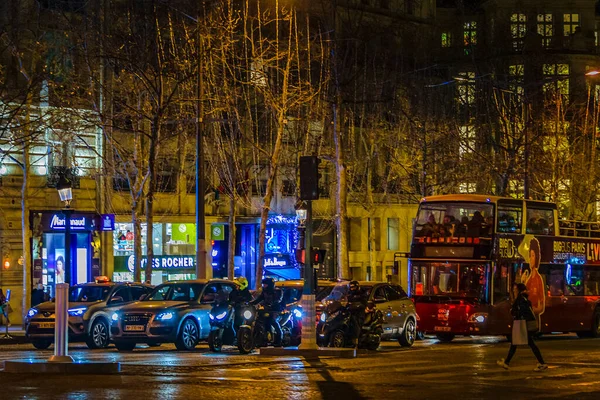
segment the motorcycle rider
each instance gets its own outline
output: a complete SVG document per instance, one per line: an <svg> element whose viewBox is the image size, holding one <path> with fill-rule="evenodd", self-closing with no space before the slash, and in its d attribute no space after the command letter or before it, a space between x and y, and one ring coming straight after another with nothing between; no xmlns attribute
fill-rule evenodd
<svg viewBox="0 0 600 400"><path fill-rule="evenodd" d="M262 281L262 290L259 296L254 300L249 303L254 305L258 304L262 304L264 308L268 313L268 317L265 318L265 331L268 332L272 327L275 331L275 337L273 343L274 347L280 347L283 333L278 321L278 314L281 310L281 304L283 296L282 291L275 288L275 281L271 278L264 278Z"/></svg>
<svg viewBox="0 0 600 400"><path fill-rule="evenodd" d="M358 281L354 280L348 283L349 290L347 296L347 307L351 314L352 328L353 336L352 341L356 348L358 345L358 339L360 335L361 329L365 319L365 311L368 298L361 290Z"/></svg>
<svg viewBox="0 0 600 400"><path fill-rule="evenodd" d="M248 288L249 284L247 279L244 277L239 277L234 281L239 285L233 289L229 297L231 304L235 307L241 304L248 303L252 301L253 297Z"/></svg>

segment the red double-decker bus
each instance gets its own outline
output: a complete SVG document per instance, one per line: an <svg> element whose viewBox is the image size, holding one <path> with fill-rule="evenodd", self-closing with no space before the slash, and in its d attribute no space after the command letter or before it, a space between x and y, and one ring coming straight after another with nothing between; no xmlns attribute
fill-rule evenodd
<svg viewBox="0 0 600 400"><path fill-rule="evenodd" d="M434 334L442 341L450 341L457 335L509 335L511 331L511 288L514 283L524 283L528 288L529 296L542 333L559 332L576 332L579 336L600 337L600 223L560 220L555 203L478 195L445 195L422 198L414 228L409 263L409 293L414 300L419 318L419 332Z"/></svg>

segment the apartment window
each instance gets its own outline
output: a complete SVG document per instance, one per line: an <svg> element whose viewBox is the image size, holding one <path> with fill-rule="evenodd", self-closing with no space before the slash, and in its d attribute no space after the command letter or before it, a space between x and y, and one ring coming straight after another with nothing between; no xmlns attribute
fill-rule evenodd
<svg viewBox="0 0 600 400"><path fill-rule="evenodd" d="M525 35L526 35L526 28L527 18L525 14L517 13L513 13L511 16L511 33L513 49L517 51L522 49Z"/></svg>
<svg viewBox="0 0 600 400"><path fill-rule="evenodd" d="M554 34L553 29L553 15L550 13L546 13L542 14L537 14L537 30L538 34L542 36L542 45L546 48L550 47L553 35Z"/></svg>
<svg viewBox="0 0 600 400"><path fill-rule="evenodd" d="M559 95L563 96L567 101L569 94L569 64L543 64L544 83L545 81L543 88L545 93Z"/></svg>
<svg viewBox="0 0 600 400"><path fill-rule="evenodd" d="M467 194L470 193L475 193L476 191L476 184L472 182L464 182L459 184L459 193Z"/></svg>
<svg viewBox="0 0 600 400"><path fill-rule="evenodd" d="M579 14L570 14L565 13L564 15L563 13L563 18L564 36L569 36L575 33L576 28L580 26L580 18Z"/></svg>
<svg viewBox="0 0 600 400"><path fill-rule="evenodd" d="M457 89L457 96L456 100L459 107L469 107L474 106L475 102L475 72L460 72L455 80Z"/></svg>
<svg viewBox="0 0 600 400"><path fill-rule="evenodd" d="M463 34L464 40L465 54L471 54L472 46L477 44L477 21L470 21L463 24Z"/></svg>
<svg viewBox="0 0 600 400"><path fill-rule="evenodd" d="M388 250L399 250L399 218L388 218Z"/></svg>
<svg viewBox="0 0 600 400"><path fill-rule="evenodd" d="M441 46L444 48L448 48L452 46L452 33L448 31L446 32L442 32L441 35Z"/></svg>
<svg viewBox="0 0 600 400"><path fill-rule="evenodd" d="M285 197L290 197L295 195L296 189L295 181L289 180L283 180L282 182L282 186L281 191L282 189L282 195Z"/></svg>
<svg viewBox="0 0 600 400"><path fill-rule="evenodd" d="M509 194L513 197L520 197L518 196L525 192L524 191L523 181L522 180L510 179L508 183L508 190Z"/></svg>
<svg viewBox="0 0 600 400"><path fill-rule="evenodd" d="M476 138L474 126L467 125L469 126L459 126L459 154L461 157L474 151Z"/></svg>
<svg viewBox="0 0 600 400"><path fill-rule="evenodd" d="M381 242L380 238L381 226L381 222L380 218L368 218L368 230L369 228L368 236L369 234L368 250L381 251ZM375 248L371 248L373 243Z"/></svg>
<svg viewBox="0 0 600 400"><path fill-rule="evenodd" d="M509 90L514 94L521 96L524 94L524 90L523 86L524 82L524 64L518 64L514 65L509 65Z"/></svg>
<svg viewBox="0 0 600 400"><path fill-rule="evenodd" d="M361 218L349 218L349 251L362 251L362 244L361 240L362 236L362 222Z"/></svg>

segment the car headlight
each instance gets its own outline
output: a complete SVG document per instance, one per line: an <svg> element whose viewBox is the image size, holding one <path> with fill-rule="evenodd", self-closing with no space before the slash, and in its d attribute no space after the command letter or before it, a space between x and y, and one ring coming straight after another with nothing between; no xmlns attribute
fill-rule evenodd
<svg viewBox="0 0 600 400"><path fill-rule="evenodd" d="M294 309L293 312L295 317L297 318L301 318L302 316L302 311L298 309Z"/></svg>
<svg viewBox="0 0 600 400"><path fill-rule="evenodd" d="M158 314L156 318L157 320L164 321L173 319L174 315L174 313L172 312L164 312L159 314Z"/></svg>
<svg viewBox="0 0 600 400"><path fill-rule="evenodd" d="M322 313L320 317L321 322L325 322L327 318L326 313Z"/></svg>
<svg viewBox="0 0 600 400"><path fill-rule="evenodd" d="M73 308L68 310L69 317L70 316L82 316L85 312L87 309L87 307L79 307L77 308Z"/></svg>
<svg viewBox="0 0 600 400"><path fill-rule="evenodd" d="M115 322L119 320L119 314L117 313L113 313L111 317L112 321L116 321Z"/></svg>
<svg viewBox="0 0 600 400"><path fill-rule="evenodd" d="M246 310L245 312L244 310L243 317L248 320L252 318L253 314L252 311L248 310Z"/></svg>
<svg viewBox="0 0 600 400"><path fill-rule="evenodd" d="M481 312L479 313L475 313L470 316L468 320L468 322L473 323L483 323L486 321L488 317L488 313L485 313Z"/></svg>
<svg viewBox="0 0 600 400"><path fill-rule="evenodd" d="M225 318L227 314L227 311L225 311L221 313L215 316L215 317L217 320L221 320Z"/></svg>
<svg viewBox="0 0 600 400"><path fill-rule="evenodd" d="M38 313L38 310L34 308L31 308L28 312L27 316L30 318L32 318L34 316Z"/></svg>

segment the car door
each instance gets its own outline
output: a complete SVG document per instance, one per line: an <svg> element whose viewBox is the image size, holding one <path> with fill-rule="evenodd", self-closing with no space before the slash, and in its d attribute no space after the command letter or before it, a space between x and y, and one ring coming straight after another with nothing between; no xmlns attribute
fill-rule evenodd
<svg viewBox="0 0 600 400"><path fill-rule="evenodd" d="M200 328L200 339L207 338L210 332L209 314L215 301L218 292L221 288L221 284L214 282L206 284L200 296L199 295L198 302L194 306L195 310L193 311L196 318L199 322Z"/></svg>
<svg viewBox="0 0 600 400"><path fill-rule="evenodd" d="M389 325L392 325L393 334L399 334L403 328L408 314L410 310L405 302L407 298L395 288L392 286L387 284L382 287L384 288L387 300L386 307L387 305L387 313L386 317Z"/></svg>

